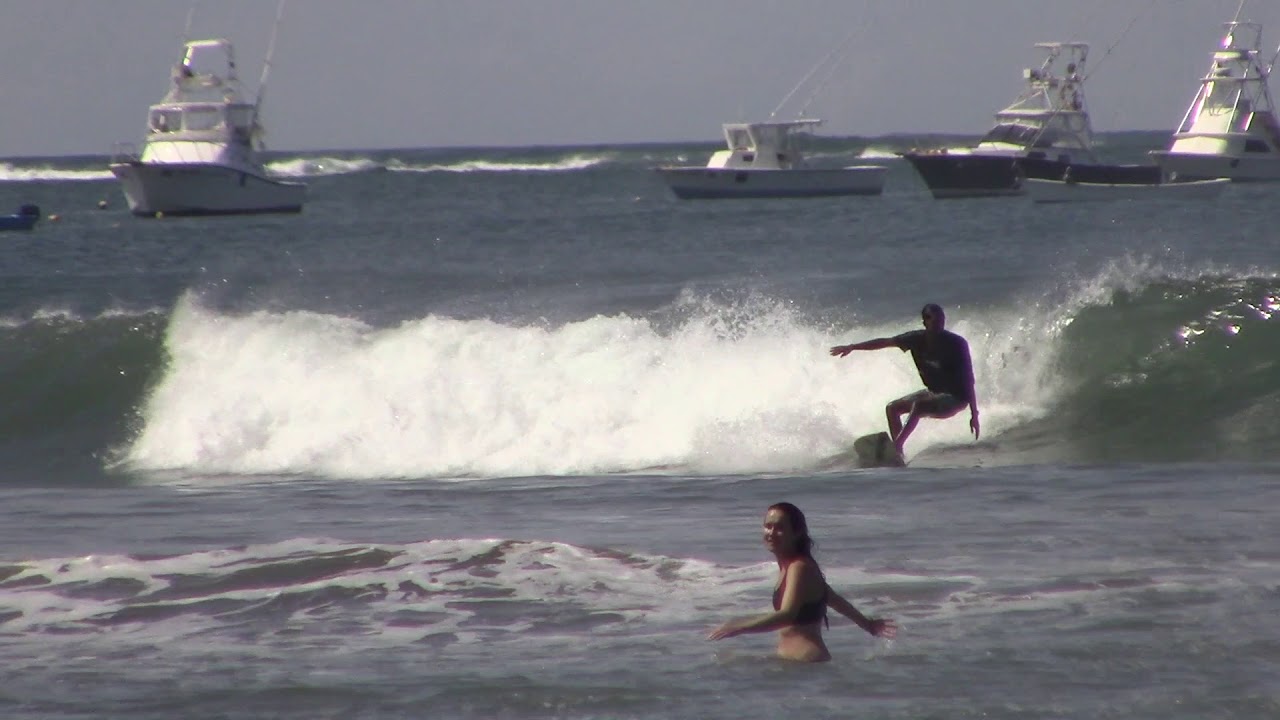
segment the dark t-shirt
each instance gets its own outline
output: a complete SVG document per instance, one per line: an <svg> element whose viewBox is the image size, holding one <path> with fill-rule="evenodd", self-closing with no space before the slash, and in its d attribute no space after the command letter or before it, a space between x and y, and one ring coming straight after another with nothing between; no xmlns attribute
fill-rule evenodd
<svg viewBox="0 0 1280 720"><path fill-rule="evenodd" d="M967 341L962 337L944 329L929 343L926 330L915 330L893 337L894 344L899 348L910 353L926 388L933 392L950 394L968 403L972 400L971 392L974 382L972 363Z"/></svg>

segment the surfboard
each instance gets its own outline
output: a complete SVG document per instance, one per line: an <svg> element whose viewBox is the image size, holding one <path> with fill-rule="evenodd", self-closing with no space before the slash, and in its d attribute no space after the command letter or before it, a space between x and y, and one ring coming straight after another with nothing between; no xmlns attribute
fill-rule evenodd
<svg viewBox="0 0 1280 720"><path fill-rule="evenodd" d="M860 467L902 467L906 465L904 458L898 453L887 432L879 432L862 436L856 439L853 446Z"/></svg>

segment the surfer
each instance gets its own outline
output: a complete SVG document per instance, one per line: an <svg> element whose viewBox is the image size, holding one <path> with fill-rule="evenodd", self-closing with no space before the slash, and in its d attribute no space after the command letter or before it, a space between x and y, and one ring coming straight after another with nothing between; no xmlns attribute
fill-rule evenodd
<svg viewBox="0 0 1280 720"><path fill-rule="evenodd" d="M868 618L831 588L812 554L814 543L809 533L805 516L794 504L783 502L769 506L764 519L763 536L765 545L777 558L780 574L773 595L774 612L732 619L708 633L708 640L718 640L746 633L778 631L777 655L785 659L809 662L828 661L831 656L822 639L822 624L827 622L827 609L831 607L873 636L891 638L896 635L897 627L892 619Z"/></svg>
<svg viewBox="0 0 1280 720"><path fill-rule="evenodd" d="M930 302L924 306L921 313L924 330L910 331L890 338L879 338L851 344L834 346L830 350L830 355L843 357L855 350L873 350L894 347L911 353L925 389L894 400L886 406L890 437L900 457L904 457L903 452L906 441L916 427L921 417L944 419L956 415L967 405L970 409L970 428L976 440L980 433L979 414L972 361L967 341L959 335L945 330L945 313L939 305ZM905 414L907 418L904 425L900 416Z"/></svg>

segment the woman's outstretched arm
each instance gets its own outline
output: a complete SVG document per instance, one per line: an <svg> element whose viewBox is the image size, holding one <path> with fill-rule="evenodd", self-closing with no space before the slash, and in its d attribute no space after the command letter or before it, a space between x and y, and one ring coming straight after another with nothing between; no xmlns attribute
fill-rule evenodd
<svg viewBox="0 0 1280 720"><path fill-rule="evenodd" d="M829 607L848 618L866 632L877 637L892 638L896 635L897 627L896 622L892 619L869 618L862 613L853 605L828 585L827 590L827 602Z"/></svg>

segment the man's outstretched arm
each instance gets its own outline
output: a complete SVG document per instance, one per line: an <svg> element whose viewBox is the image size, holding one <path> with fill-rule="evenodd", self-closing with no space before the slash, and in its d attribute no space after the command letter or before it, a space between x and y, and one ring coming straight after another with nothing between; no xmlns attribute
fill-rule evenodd
<svg viewBox="0 0 1280 720"><path fill-rule="evenodd" d="M896 338L877 338L861 342L844 345L833 346L830 350L830 355L842 357L846 356L851 352L857 350L875 350L893 347L897 347Z"/></svg>

